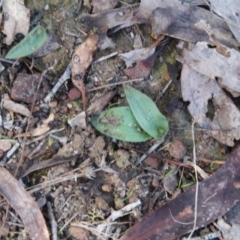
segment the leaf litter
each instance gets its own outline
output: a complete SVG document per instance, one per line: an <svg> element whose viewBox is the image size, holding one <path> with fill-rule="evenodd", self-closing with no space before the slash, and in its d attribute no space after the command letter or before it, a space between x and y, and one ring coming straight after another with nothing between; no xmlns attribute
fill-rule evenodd
<svg viewBox="0 0 240 240"><path fill-rule="evenodd" d="M15 89L14 100L11 92L11 100L2 98L0 121L0 136L9 140L12 144L0 149L1 165L12 171L12 183L19 179L32 196L22 189L32 209L25 209L28 214L23 214L20 206L13 201L15 192L9 190L4 180L0 185L1 193L20 217L23 223L22 227L10 225L13 218L8 213L6 202L2 201L2 207L8 221L1 220L4 237L13 236L11 231L21 231L25 228L31 238L41 229L42 239L49 239L47 232L51 232L53 238L64 238L68 234L77 239L81 239L80 234L93 239L156 239L161 236L165 239L177 238L200 226L205 226L204 230L212 231L210 223L228 211L238 199L237 168L239 161L239 148L229 154L229 146L234 147L239 138L238 129L239 111L236 104L239 96L238 83L239 26L238 5L234 5L232 1L190 1L166 0L148 1L108 1L112 5L107 7L104 1L84 1L84 4L59 0L46 3L34 1L26 8L22 1L16 1L16 5L7 5L11 1L3 1L4 23L3 33L6 35L2 42L2 57L17 44L16 33L21 32L25 35L37 24L47 30L46 43L38 51L33 53L14 62L1 58L2 67L0 91L2 95ZM94 130L89 123L94 114L105 114L126 105L126 96L128 100L135 95L124 92L120 84L128 82L155 102L157 110L163 112L169 123L169 131L165 137L157 141L150 139L144 143L128 143L107 137ZM140 117L139 123L147 133L152 126L144 126L142 121L152 114L151 110L138 112L139 107L151 104L140 98L131 110L136 119ZM199 183L197 215L194 214L195 186L186 190L184 186L202 179L194 174L193 168L205 179ZM35 221L29 222L29 214L33 210L37 212L42 226L37 230L34 225ZM81 99L72 97L69 90L75 85L81 93ZM194 129L196 142L192 144L191 133L191 116L197 124ZM196 144L197 163L188 162L195 156L191 153ZM111 123L114 131L118 123L111 118L103 121ZM52 227L47 230L41 213ZM179 96L179 81L178 76L181 67L180 79L182 96ZM220 169L216 170L216 164L221 164L227 157L227 161ZM169 41L169 37L186 41L180 42L176 50L177 39ZM42 11L40 25L40 18L35 10ZM226 230L219 225L219 229L226 235ZM27 84L18 84L26 78ZM32 44L37 44L40 39L36 38ZM13 189L21 190L17 183ZM76 225L81 232L76 234ZM24 51L24 45L20 46L20 51ZM16 240L20 233L11 238ZM16 11L22 11L18 18ZM142 159L140 153L147 153ZM38 207L32 197L39 202ZM182 187L185 193L179 193ZM47 208L38 208L46 204ZM25 77L18 76L25 73ZM127 70L124 64L126 60ZM181 64L177 63L175 57Z"/></svg>

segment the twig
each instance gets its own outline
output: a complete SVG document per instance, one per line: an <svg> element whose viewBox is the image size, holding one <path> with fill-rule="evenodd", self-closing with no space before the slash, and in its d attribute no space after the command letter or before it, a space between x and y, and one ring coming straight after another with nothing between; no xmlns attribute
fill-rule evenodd
<svg viewBox="0 0 240 240"><path fill-rule="evenodd" d="M60 128L62 129L53 129L46 133L40 136L30 140L25 143L25 145L28 145L37 141L39 141L46 138L47 136L57 132L63 131L65 128Z"/></svg>
<svg viewBox="0 0 240 240"><path fill-rule="evenodd" d="M77 8L77 13L78 15L81 8L82 4L82 0L79 0Z"/></svg>
<svg viewBox="0 0 240 240"><path fill-rule="evenodd" d="M2 160L1 163L2 165L2 163L5 164L9 158L13 155L15 151L19 148L20 144L19 142L16 142L13 146L7 153Z"/></svg>
<svg viewBox="0 0 240 240"><path fill-rule="evenodd" d="M52 236L52 240L58 240L57 233L57 223L54 216L52 207L50 202L47 202L48 213L49 219L50 217L51 230Z"/></svg>
<svg viewBox="0 0 240 240"><path fill-rule="evenodd" d="M44 138L38 145L27 157L29 159L33 158L31 157L33 156L38 152L39 152L42 147L46 141Z"/></svg>
<svg viewBox="0 0 240 240"><path fill-rule="evenodd" d="M198 157L198 160L201 161L202 161L206 163L213 163L217 164L222 165L226 163L226 161L220 160L214 160L208 159L204 157Z"/></svg>
<svg viewBox="0 0 240 240"><path fill-rule="evenodd" d="M142 161L146 159L149 154L150 154L157 148L165 141L165 139L166 133L162 138L162 139L156 142L147 152L147 154L145 154L137 161L136 165L139 165Z"/></svg>
<svg viewBox="0 0 240 240"><path fill-rule="evenodd" d="M166 85L162 91L160 93L156 100L157 101L163 96L173 81L172 80L171 78L170 80Z"/></svg>
<svg viewBox="0 0 240 240"><path fill-rule="evenodd" d="M107 84L103 86L98 87L91 89L87 90L87 92L91 92L94 91L108 87L116 86L117 85L121 85L127 83L129 83L137 81L142 81L145 79L143 78L139 78L137 79L133 79L129 80L116 83L108 84Z"/></svg>
<svg viewBox="0 0 240 240"><path fill-rule="evenodd" d="M7 60L4 58L0 57L0 61L2 62L6 62L6 63L10 64L14 65L13 64L17 65L18 64L19 66L19 63L16 64L16 61L13 61Z"/></svg>
<svg viewBox="0 0 240 240"><path fill-rule="evenodd" d="M198 201L199 186L198 177L198 173L195 168L196 189L195 194L195 204L194 215L194 219L193 228L187 240L190 240L196 228L197 220ZM195 141L194 128L195 120L193 120L192 125L192 133L193 149L193 163L196 167L196 148Z"/></svg>
<svg viewBox="0 0 240 240"><path fill-rule="evenodd" d="M103 232L109 225L109 223L113 222L117 219L127 214L129 214L130 211L140 205L141 205L141 201L138 199L137 201L127 205L121 209L117 211L112 210L111 215L102 223L97 226L97 230L100 232ZM109 234L108 231L107 233Z"/></svg>
<svg viewBox="0 0 240 240"><path fill-rule="evenodd" d="M102 57L92 63L97 63L108 59L117 55L118 53L119 52L114 52L106 56Z"/></svg>
<svg viewBox="0 0 240 240"><path fill-rule="evenodd" d="M80 212L78 212L75 214L67 221L65 223L59 231L60 234L63 230L64 230L66 226L70 224L70 222L80 214Z"/></svg>
<svg viewBox="0 0 240 240"><path fill-rule="evenodd" d="M69 64L66 69L65 71L58 81L52 89L50 93L45 97L44 101L45 103L49 103L51 99L58 90L62 85L64 82L70 78L71 66L70 64Z"/></svg>

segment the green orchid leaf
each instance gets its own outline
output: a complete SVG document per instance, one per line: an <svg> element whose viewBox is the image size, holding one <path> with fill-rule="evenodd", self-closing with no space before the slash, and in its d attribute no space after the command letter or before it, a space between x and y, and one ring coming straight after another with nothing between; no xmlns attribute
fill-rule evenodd
<svg viewBox="0 0 240 240"><path fill-rule="evenodd" d="M119 140L130 142L143 142L148 140L152 137L149 135L144 131L143 131L134 117L129 107L115 107L117 108L112 108L102 112L100 115L96 116L93 117L91 123L97 130L106 135Z"/></svg>
<svg viewBox="0 0 240 240"><path fill-rule="evenodd" d="M42 26L38 25L32 31L26 35L24 39L10 50L6 56L6 59L16 59L30 55L36 51L43 45L47 38L46 30Z"/></svg>
<svg viewBox="0 0 240 240"><path fill-rule="evenodd" d="M167 119L160 112L156 105L149 97L137 90L127 85L123 86L126 97L129 104L132 112L136 120L144 131L148 133L148 134L156 139L160 139L167 133L169 128Z"/></svg>

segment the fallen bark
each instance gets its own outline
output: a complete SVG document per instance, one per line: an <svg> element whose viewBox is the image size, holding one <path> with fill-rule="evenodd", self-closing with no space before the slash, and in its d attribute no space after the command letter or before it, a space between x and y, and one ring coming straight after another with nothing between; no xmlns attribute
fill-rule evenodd
<svg viewBox="0 0 240 240"><path fill-rule="evenodd" d="M229 156L225 164L215 173L205 180L199 183L198 205L197 222L197 229L212 222L216 219L224 214L235 205L240 198L240 146L238 146ZM195 185L186 192L181 194L172 201L145 217L131 228L120 240L135 240L133 239L143 240L147 239L150 240L161 239L168 240L177 238L191 231L193 227L195 192Z"/></svg>

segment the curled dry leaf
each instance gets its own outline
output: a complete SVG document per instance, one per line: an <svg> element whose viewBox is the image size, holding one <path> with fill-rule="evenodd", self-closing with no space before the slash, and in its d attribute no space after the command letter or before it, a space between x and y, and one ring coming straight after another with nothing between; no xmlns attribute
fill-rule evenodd
<svg viewBox="0 0 240 240"><path fill-rule="evenodd" d="M91 63L92 61L92 56L94 52L97 48L99 38L97 34L92 34L81 44L77 46L73 54L71 62L72 80L73 84L75 85L82 94L82 97L84 112L85 110L87 100L86 98L84 82L84 76L87 69Z"/></svg>
<svg viewBox="0 0 240 240"><path fill-rule="evenodd" d="M0 192L11 206L17 212L21 218L24 224L26 230L32 240L50 240L49 235L45 221L39 208L37 204L30 195L18 182L6 169L1 167L0 170Z"/></svg>
<svg viewBox="0 0 240 240"><path fill-rule="evenodd" d="M31 115L30 111L25 106L8 99L4 99L2 102L2 104L3 108L8 109L6 110L11 111L27 117L30 117Z"/></svg>
<svg viewBox="0 0 240 240"><path fill-rule="evenodd" d="M197 72L190 67L186 64L184 64L182 69L181 76L181 82L183 101L189 101L188 109L195 121L213 137L219 141L229 146L234 146L234 139L239 140L240 138L240 131L239 133L240 125L240 113L238 109L231 100L224 92L219 86L216 81L205 76ZM208 109L211 105L211 103L213 104L214 112L209 111Z"/></svg>
<svg viewBox="0 0 240 240"><path fill-rule="evenodd" d="M9 45L13 42L14 38L17 33L21 33L24 35L28 34L30 19L30 10L25 7L24 5L24 1L20 0L3 0L2 6L4 15L4 26L3 33L7 35L6 40L5 40L7 45Z"/></svg>
<svg viewBox="0 0 240 240"><path fill-rule="evenodd" d="M230 48L217 46L217 48L210 48L206 42L198 42L191 50L185 49L183 51L183 57L177 59L185 64L188 64L191 68L200 73L212 79L218 78L218 84L222 87L229 91L234 97L240 96L240 70L239 72L240 53L235 50Z"/></svg>
<svg viewBox="0 0 240 240"><path fill-rule="evenodd" d="M193 226L195 202L195 195L196 187L193 186L186 192L179 195L173 200L144 218L132 227L125 235L120 238L120 240L143 240L147 239L152 240L160 239L169 240L175 239L192 230ZM210 223L224 214L237 203L240 197L239 185L240 157L240 146L238 146L229 156L225 164L215 173L205 180L199 183L198 203L197 224L197 229Z"/></svg>

